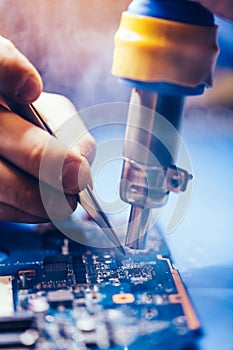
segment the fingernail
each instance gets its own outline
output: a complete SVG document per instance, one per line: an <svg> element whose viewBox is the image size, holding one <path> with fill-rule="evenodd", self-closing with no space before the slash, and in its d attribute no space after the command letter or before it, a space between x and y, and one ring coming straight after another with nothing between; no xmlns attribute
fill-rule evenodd
<svg viewBox="0 0 233 350"><path fill-rule="evenodd" d="M82 161L79 164L75 161L69 162L63 169L63 184L64 190L65 192L74 194L82 190L88 185L92 187L93 186L90 167L86 159L83 157Z"/></svg>
<svg viewBox="0 0 233 350"><path fill-rule="evenodd" d="M18 88L15 94L16 98L21 102L24 103L28 103L32 102L39 96L41 87L37 79L32 76L31 76L27 78L26 78Z"/></svg>

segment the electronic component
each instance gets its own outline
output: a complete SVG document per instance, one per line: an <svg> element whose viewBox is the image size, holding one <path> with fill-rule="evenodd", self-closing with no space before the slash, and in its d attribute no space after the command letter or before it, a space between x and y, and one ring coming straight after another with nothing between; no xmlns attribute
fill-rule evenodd
<svg viewBox="0 0 233 350"><path fill-rule="evenodd" d="M112 297L113 302L116 304L126 304L133 303L135 300L134 295L130 293L122 293L118 294L114 294Z"/></svg>
<svg viewBox="0 0 233 350"><path fill-rule="evenodd" d="M26 312L18 314L17 313L11 316L5 317L0 317L0 332L6 331L10 331L11 332L17 330L15 331L20 331L28 329L31 325L33 320L33 314L30 312Z"/></svg>
<svg viewBox="0 0 233 350"><path fill-rule="evenodd" d="M49 304L52 308L55 308L59 306L63 306L67 308L68 307L72 307L73 298L73 294L68 290L56 290L58 291L54 291L48 292L47 297Z"/></svg>
<svg viewBox="0 0 233 350"><path fill-rule="evenodd" d="M64 250L64 239L59 240L60 246L55 244L53 250L51 245L42 249L45 234L41 235L36 234L30 237L34 242L33 249L18 247L17 251L12 251L8 258L0 263L0 288L5 287L4 301L7 305L8 315L0 319L0 348L16 349L17 348L38 350L42 349L55 350L66 349L110 349L114 347L124 347L130 350L139 350L142 343L145 350L160 349L182 350L194 345L200 330L200 325L178 272L173 268L169 251L162 235L158 229L154 228L151 232L147 250L137 251L128 248L124 257L115 248L107 249L100 249L82 246L70 240L66 241ZM21 230L20 235L22 242L26 242L29 234L28 230ZM10 251L10 240L5 241L3 236L2 245L3 250ZM41 253L33 260L35 247ZM58 231L54 230L54 238Z"/></svg>
<svg viewBox="0 0 233 350"><path fill-rule="evenodd" d="M34 319L33 313L27 312L23 312L17 315L17 313L11 316L5 317L0 317L0 349L4 348L11 349L15 349L21 347L24 349L28 346L34 345L39 336L37 330L33 329L32 326Z"/></svg>
<svg viewBox="0 0 233 350"><path fill-rule="evenodd" d="M0 315L1 317L6 316L12 315L14 311L13 297L12 290L12 276L0 276Z"/></svg>
<svg viewBox="0 0 233 350"><path fill-rule="evenodd" d="M68 266L70 258L68 255L64 255L60 254L59 255L47 256L44 259L44 268L45 276L47 280L65 280L67 276L68 272Z"/></svg>

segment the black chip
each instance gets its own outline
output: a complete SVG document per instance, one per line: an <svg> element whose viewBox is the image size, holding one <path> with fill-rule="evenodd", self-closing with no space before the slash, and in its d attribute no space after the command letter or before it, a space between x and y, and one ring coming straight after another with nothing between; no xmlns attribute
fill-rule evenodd
<svg viewBox="0 0 233 350"><path fill-rule="evenodd" d="M82 256L80 255L75 255L74 257L73 255L72 264L74 273L76 281L76 283L86 283L86 269L85 265L82 260Z"/></svg>
<svg viewBox="0 0 233 350"><path fill-rule="evenodd" d="M26 312L28 313L13 314L15 315L11 316L0 317L0 334L1 332L10 331L22 331L28 329L31 325L34 319L34 315L30 313Z"/></svg>
<svg viewBox="0 0 233 350"><path fill-rule="evenodd" d="M70 263L70 257L69 255L65 255L59 254L60 255L46 256L44 259L44 267L45 275L46 279L54 281L61 280L65 280L67 276L68 270L68 266Z"/></svg>

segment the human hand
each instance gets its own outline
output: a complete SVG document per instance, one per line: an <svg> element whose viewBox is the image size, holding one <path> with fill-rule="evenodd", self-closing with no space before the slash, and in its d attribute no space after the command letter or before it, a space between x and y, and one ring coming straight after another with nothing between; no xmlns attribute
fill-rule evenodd
<svg viewBox="0 0 233 350"><path fill-rule="evenodd" d="M91 183L91 175L89 163L93 160L95 143L89 133L85 133L71 149L56 138L50 142L52 137L46 132L33 125L7 109L2 98L0 96L0 133L1 137L0 152L0 220L22 222L44 222L49 221L48 215L44 208L40 194L39 180L45 183L47 201L46 205L56 218L63 218L70 215L77 205L77 201L74 195ZM77 113L71 102L62 96L42 93L42 82L39 74L29 61L5 38L0 37L0 95L20 103L27 104L37 100L36 105L46 117L56 130L64 122ZM40 173L40 163L45 149L50 161L45 172ZM58 190L63 187L70 210L64 209L62 202L64 195ZM56 166L63 162L61 174L55 172ZM77 119L77 125L82 124L81 120Z"/></svg>

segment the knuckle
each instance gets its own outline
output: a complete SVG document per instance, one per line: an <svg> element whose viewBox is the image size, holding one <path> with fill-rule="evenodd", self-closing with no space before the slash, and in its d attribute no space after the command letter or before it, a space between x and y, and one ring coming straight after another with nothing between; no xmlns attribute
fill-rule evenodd
<svg viewBox="0 0 233 350"><path fill-rule="evenodd" d="M70 100L65 96L63 95L58 94L54 94L56 97L57 98L63 103L66 104L71 104Z"/></svg>
<svg viewBox="0 0 233 350"><path fill-rule="evenodd" d="M33 146L29 155L29 160L30 164L33 164L35 172L37 175L39 172L39 168L42 156L44 149L44 145L43 145L39 143L34 145Z"/></svg>
<svg viewBox="0 0 233 350"><path fill-rule="evenodd" d="M13 44L12 42L7 39L3 38L1 38L0 43L1 50L0 59L0 66L1 70L13 59L16 54L17 56L17 50Z"/></svg>
<svg viewBox="0 0 233 350"><path fill-rule="evenodd" d="M54 99L54 103L55 101L58 106L59 104L59 108L64 111L64 110L68 109L69 110L76 110L72 102L66 96L59 94L48 94L50 95L49 97Z"/></svg>
<svg viewBox="0 0 233 350"><path fill-rule="evenodd" d="M2 36L0 36L0 44L2 47L2 49L9 51L15 50L16 49L13 43L8 39Z"/></svg>
<svg viewBox="0 0 233 350"><path fill-rule="evenodd" d="M72 108L75 112L76 110L73 104L66 96L57 94L56 95L58 99L61 104L61 107L62 105L65 111L65 109L72 110Z"/></svg>

